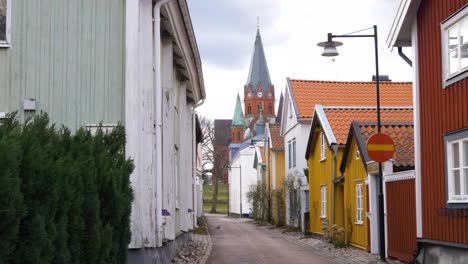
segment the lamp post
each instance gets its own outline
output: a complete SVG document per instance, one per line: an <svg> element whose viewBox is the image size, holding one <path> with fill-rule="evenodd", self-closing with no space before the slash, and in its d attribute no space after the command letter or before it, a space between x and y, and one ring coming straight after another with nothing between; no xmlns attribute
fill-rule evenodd
<svg viewBox="0 0 468 264"><path fill-rule="evenodd" d="M317 44L320 47L324 47L324 51L321 56L331 57L339 55L336 48L337 47L342 45L342 43L337 41L333 41L334 38L374 38L375 54L375 59L376 75L375 80L376 84L377 124L378 133L382 132L381 131L380 102L379 75L378 48L377 25L373 25L374 34L361 34L357 35L353 33L355 33L370 29L370 28L343 35L333 35L332 33L328 33L326 42L321 42ZM383 185L382 163L379 162L379 173L378 196L379 204L378 208L379 230L379 244L380 258L382 261L386 261L385 246L384 213Z"/></svg>
<svg viewBox="0 0 468 264"><path fill-rule="evenodd" d="M238 168L239 170L240 186L239 184L240 189L239 187L240 197L240 218L242 218L242 172L241 165L237 166L239 167L235 167L229 166L228 169L231 170L233 168Z"/></svg>

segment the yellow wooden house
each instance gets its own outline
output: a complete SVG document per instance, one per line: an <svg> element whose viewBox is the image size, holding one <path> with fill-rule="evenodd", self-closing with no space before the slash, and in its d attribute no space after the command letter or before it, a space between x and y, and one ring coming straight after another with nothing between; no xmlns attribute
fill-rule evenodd
<svg viewBox="0 0 468 264"><path fill-rule="evenodd" d="M351 245L371 251L371 253L378 253L378 205L377 185L379 180L378 175L378 163L375 163L369 156L367 152L366 145L367 139L378 131L375 122L361 122L353 121L350 127L342 160L340 166L340 171L345 179L344 184L345 206L345 219L348 239ZM383 163L383 170L384 177L395 172L400 172L414 169L414 147L412 117L412 109L398 110L393 111L393 119L386 116L385 121L398 119L401 122L382 122L381 130L392 138L396 146L394 156L390 161Z"/></svg>
<svg viewBox="0 0 468 264"><path fill-rule="evenodd" d="M280 134L280 124L266 124L265 138L266 142L265 147L266 177L266 182L270 192L271 192L270 205L271 220L273 224L281 226L285 224L285 210L286 210L284 186L285 178L285 166L284 145L284 141Z"/></svg>
<svg viewBox="0 0 468 264"><path fill-rule="evenodd" d="M328 236L332 235L332 227L344 228L344 242L363 249L367 249L368 243L368 224L365 214L367 210L365 179L367 175L365 171L353 173L353 177L346 177L339 171L348 137L349 127L353 120L368 122L375 120L375 108L355 106L330 107L316 104L306 151L306 158L308 162L310 199L310 232ZM381 110L382 119L394 122L411 118L412 110L405 107L386 107ZM355 218L357 208L361 211L360 219Z"/></svg>

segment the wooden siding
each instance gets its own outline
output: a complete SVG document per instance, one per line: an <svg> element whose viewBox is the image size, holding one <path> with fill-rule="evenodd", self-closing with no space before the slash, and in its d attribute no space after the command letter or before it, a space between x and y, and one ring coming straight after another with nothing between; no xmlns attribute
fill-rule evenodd
<svg viewBox="0 0 468 264"><path fill-rule="evenodd" d="M321 212L321 187L325 185L326 186L327 202L326 216L329 221L329 225L331 228L331 188L332 158L333 153L327 146L326 151L326 159L321 162L321 151L320 136L316 136L314 139L314 147L311 151L308 161L309 175L309 190L310 230L312 233L323 234ZM317 128L315 134L320 135L323 129Z"/></svg>
<svg viewBox="0 0 468 264"><path fill-rule="evenodd" d="M19 111L20 117L23 116L22 106L24 98L35 98L38 112L42 110L48 112L53 122L64 124L74 130L78 127L90 123L116 123L123 119L124 81L124 10L124 1L103 0L97 1L90 0L74 1L50 0L37 1L23 0L12 0L11 48L0 48L0 112Z"/></svg>
<svg viewBox="0 0 468 264"><path fill-rule="evenodd" d="M434 240L468 244L468 218L461 218L441 216L439 210L446 207L446 180L443 136L448 132L468 127L468 82L466 78L443 89L442 84L441 40L440 23L458 10L464 5L468 3L466 0L453 0L449 1L427 0L421 3L417 19L418 29L419 79L421 139L421 170L422 218L423 238Z"/></svg>
<svg viewBox="0 0 468 264"><path fill-rule="evenodd" d="M413 258L413 253L416 249L417 245L416 240L416 219L415 190L415 183L413 178L408 180L385 182L386 194L387 231L388 251L388 256L407 262L410 262Z"/></svg>
<svg viewBox="0 0 468 264"><path fill-rule="evenodd" d="M285 156L284 152L274 152L276 164L275 163L276 169L276 189L282 189L284 188L285 176L284 172L285 170Z"/></svg>
<svg viewBox="0 0 468 264"><path fill-rule="evenodd" d="M367 194L365 181L367 174L361 159L356 159L356 153L358 149L355 138L353 138L351 144L350 150L344 174L345 178L344 190L345 224L348 237L348 242L352 245L363 249L367 249L368 241L368 227L367 229L368 221L366 215L368 206L366 202L366 198ZM356 201L356 184L362 184L363 206L363 218L362 216L363 224L356 223L357 218L356 213L357 202Z"/></svg>

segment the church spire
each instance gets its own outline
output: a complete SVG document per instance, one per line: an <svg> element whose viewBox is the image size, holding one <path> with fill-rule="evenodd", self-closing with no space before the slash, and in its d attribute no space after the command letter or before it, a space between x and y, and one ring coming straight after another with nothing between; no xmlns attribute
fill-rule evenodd
<svg viewBox="0 0 468 264"><path fill-rule="evenodd" d="M259 86L261 85L263 89L262 93L268 93L270 86L272 86L267 64L261 37L259 28L257 26L257 32L255 41L253 54L251 59L249 73L246 86L244 92L245 94L249 85L252 93L255 94Z"/></svg>
<svg viewBox="0 0 468 264"><path fill-rule="evenodd" d="M232 122L232 126L240 126L244 127L245 125L245 121L243 112L240 97L238 93L237 97L234 114Z"/></svg>

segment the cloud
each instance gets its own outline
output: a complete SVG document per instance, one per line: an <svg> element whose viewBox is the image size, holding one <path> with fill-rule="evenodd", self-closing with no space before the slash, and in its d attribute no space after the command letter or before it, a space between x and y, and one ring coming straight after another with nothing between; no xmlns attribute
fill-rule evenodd
<svg viewBox="0 0 468 264"><path fill-rule="evenodd" d="M266 1L249 1L245 0L227 1L217 1L193 0L188 2L200 52L205 62L226 69L239 69L248 65L253 48L256 31L257 16L259 16L262 35L263 38L263 32L277 32L274 27L274 22L280 8L280 0ZM283 38L276 38L275 41L281 41ZM271 39L268 40L270 44Z"/></svg>

